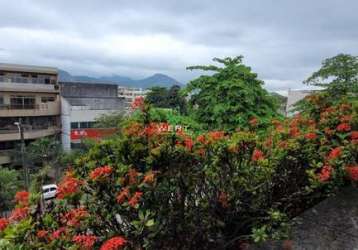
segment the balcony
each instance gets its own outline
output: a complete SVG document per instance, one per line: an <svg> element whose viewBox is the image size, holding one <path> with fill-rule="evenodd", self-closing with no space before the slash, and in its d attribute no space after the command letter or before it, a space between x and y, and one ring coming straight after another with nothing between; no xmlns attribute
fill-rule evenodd
<svg viewBox="0 0 358 250"><path fill-rule="evenodd" d="M59 86L57 85L52 84L32 83L27 83L7 82L2 82L0 77L0 87L1 91L6 92L23 92L44 93L59 93Z"/></svg>
<svg viewBox="0 0 358 250"><path fill-rule="evenodd" d="M31 127L25 127L24 130L24 138L25 140L30 139L36 139L56 134L60 132L62 130L58 127L54 126L50 127L35 127L37 128ZM0 129L0 141L13 141L20 140L20 137L18 129Z"/></svg>
<svg viewBox="0 0 358 250"><path fill-rule="evenodd" d="M51 116L60 115L61 111L60 101L56 101L54 102L50 102L38 104L12 105L0 105L0 117L17 117L38 116Z"/></svg>

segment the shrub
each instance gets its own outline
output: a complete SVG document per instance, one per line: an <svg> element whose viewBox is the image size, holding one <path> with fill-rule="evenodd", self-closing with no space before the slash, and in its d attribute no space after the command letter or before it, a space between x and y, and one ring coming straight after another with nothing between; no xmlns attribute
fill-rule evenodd
<svg viewBox="0 0 358 250"><path fill-rule="evenodd" d="M350 181L355 181L358 153L356 140L357 114L350 103L340 103L329 107L316 107L321 111L312 110L283 121L275 121L265 136L255 132L256 123L252 122L250 129L238 131L229 134L221 131L211 131L196 136L192 131L163 131L160 125L151 120L148 107L139 107L142 119L127 124L118 137L103 141L95 145L72 166L60 184L57 198L52 209L39 216L33 208L36 204L32 203L28 206L18 204L16 209L24 210L20 219L9 223L3 222L1 237L7 241L1 244L23 245L31 249L64 249L86 246L103 249L238 249L244 242L287 238L289 234L289 220ZM337 129L343 121L349 125L349 129ZM313 119L313 113L319 115Z"/></svg>

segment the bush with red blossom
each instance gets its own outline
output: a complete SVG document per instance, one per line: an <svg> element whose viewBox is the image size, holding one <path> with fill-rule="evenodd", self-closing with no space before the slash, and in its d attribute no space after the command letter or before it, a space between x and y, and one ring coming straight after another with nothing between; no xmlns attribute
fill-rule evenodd
<svg viewBox="0 0 358 250"><path fill-rule="evenodd" d="M6 238L15 248L22 244L34 249L176 249L233 249L242 243L255 239L255 232L263 231L271 239L284 238L288 236L287 221L352 181L357 181L358 144L353 142L357 140L358 123L357 114L352 105L337 104L332 106L319 106L297 116L280 121L274 120L264 135L251 128L238 129L234 132L218 131L179 131L163 129L163 122L152 121L148 110L139 110L140 119L129 122L123 127L120 135L98 142L84 155L77 159L59 184L58 193L51 209L47 210L40 216L35 213L37 204L25 203L25 195L17 195L18 205L8 219L0 219L0 236ZM350 130L337 128L343 123L349 123ZM325 102L319 97L312 98L312 102ZM16 240L21 234L21 242Z"/></svg>
<svg viewBox="0 0 358 250"><path fill-rule="evenodd" d="M90 177L93 181L102 179L107 177L112 173L113 169L109 166L102 166L104 167L99 167L91 171L90 176Z"/></svg>
<svg viewBox="0 0 358 250"><path fill-rule="evenodd" d="M4 230L7 226L9 224L9 220L6 218L1 218L0 216L0 232Z"/></svg>
<svg viewBox="0 0 358 250"><path fill-rule="evenodd" d="M82 181L75 177L72 171L68 171L62 181L60 183L57 190L56 197L59 199L63 199L67 197L75 194L79 192Z"/></svg>
<svg viewBox="0 0 358 250"><path fill-rule="evenodd" d="M72 240L74 243L80 247L80 249L86 250L90 250L94 248L93 247L98 238L97 236L91 235L75 235Z"/></svg>
<svg viewBox="0 0 358 250"><path fill-rule="evenodd" d="M103 243L103 244L100 248L100 250L118 250L122 249L125 245L126 244L126 240L122 237L121 236L117 236L110 239Z"/></svg>
<svg viewBox="0 0 358 250"><path fill-rule="evenodd" d="M347 173L349 178L353 181L358 181L358 165L354 166L350 166L346 167L346 171Z"/></svg>

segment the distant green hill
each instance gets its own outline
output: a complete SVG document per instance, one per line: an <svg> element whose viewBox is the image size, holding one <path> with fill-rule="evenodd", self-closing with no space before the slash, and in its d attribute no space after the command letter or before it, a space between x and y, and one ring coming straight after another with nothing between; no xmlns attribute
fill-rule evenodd
<svg viewBox="0 0 358 250"><path fill-rule="evenodd" d="M110 83L114 83L121 86L135 87L144 88L149 88L155 86L170 87L173 85L184 85L175 79L164 74L160 74L158 73L146 78L137 80L132 79L128 77L117 75L108 76L104 77L100 77L96 78L97 77L81 76L74 76L67 72L59 69L59 80L62 81L88 82Z"/></svg>

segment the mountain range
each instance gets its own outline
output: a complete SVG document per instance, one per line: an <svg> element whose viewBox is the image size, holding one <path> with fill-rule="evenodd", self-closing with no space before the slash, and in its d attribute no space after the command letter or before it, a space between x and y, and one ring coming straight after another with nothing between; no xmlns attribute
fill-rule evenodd
<svg viewBox="0 0 358 250"><path fill-rule="evenodd" d="M129 77L117 75L98 77L82 76L78 76L72 75L66 71L62 70L59 70L59 80L63 82L82 82L113 83L122 86L132 87L145 88L143 89L154 87L152 86L170 87L173 85L177 85L182 86L180 85L184 85L172 77L163 74L158 73L148 77L142 79L136 80Z"/></svg>

